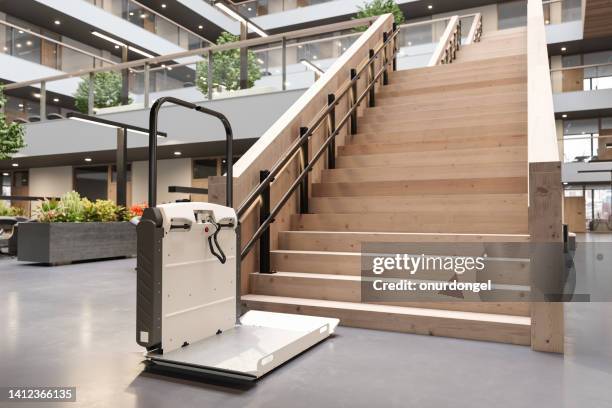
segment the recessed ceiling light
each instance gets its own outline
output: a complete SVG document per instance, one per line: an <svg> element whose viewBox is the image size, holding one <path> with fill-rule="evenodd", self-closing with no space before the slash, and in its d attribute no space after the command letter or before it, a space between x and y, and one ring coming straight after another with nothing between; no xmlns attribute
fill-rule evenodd
<svg viewBox="0 0 612 408"><path fill-rule="evenodd" d="M26 43L26 45L31 46L33 44L32 41L28 40Z"/></svg>
<svg viewBox="0 0 612 408"><path fill-rule="evenodd" d="M140 13L140 18L145 19L147 16L147 14L143 13L141 15Z"/></svg>
<svg viewBox="0 0 612 408"><path fill-rule="evenodd" d="M568 115L566 114L562 114L562 118L567 118Z"/></svg>
<svg viewBox="0 0 612 408"><path fill-rule="evenodd" d="M568 49L566 47L562 47L561 50L563 52L564 52Z"/></svg>
<svg viewBox="0 0 612 408"><path fill-rule="evenodd" d="M548 20L545 20L545 24L547 25L550 24L550 20L546 19Z"/></svg>
<svg viewBox="0 0 612 408"><path fill-rule="evenodd" d="M428 9L430 10L433 9L433 5L429 4L431 5L428 5Z"/></svg>
<svg viewBox="0 0 612 408"><path fill-rule="evenodd" d="M172 69L172 67L168 66L167 69L169 71L173 70Z"/></svg>
<svg viewBox="0 0 612 408"><path fill-rule="evenodd" d="M53 102L57 102L56 103L60 101L59 98L53 98Z"/></svg>
<svg viewBox="0 0 612 408"><path fill-rule="evenodd" d="M19 43L17 43L16 46L17 48L21 48L23 46Z"/></svg>
<svg viewBox="0 0 612 408"><path fill-rule="evenodd" d="M161 4L162 9L163 8L166 8L166 4Z"/></svg>
<svg viewBox="0 0 612 408"><path fill-rule="evenodd" d="M314 54L312 58L314 59L316 59L319 58L315 55Z"/></svg>
<svg viewBox="0 0 612 408"><path fill-rule="evenodd" d="M252 11L252 8L250 7L247 8L248 11Z"/></svg>
<svg viewBox="0 0 612 408"><path fill-rule="evenodd" d="M8 51L8 47L5 46L3 47L4 51Z"/></svg>
<svg viewBox="0 0 612 408"><path fill-rule="evenodd" d="M3 176L9 176L10 174L6 172L2 173Z"/></svg>
<svg viewBox="0 0 612 408"><path fill-rule="evenodd" d="M183 153L179 151L175 151L174 154L176 156L181 156L182 154Z"/></svg>
<svg viewBox="0 0 612 408"><path fill-rule="evenodd" d="M19 109L20 108L23 108L24 107L23 103L22 103L18 104Z"/></svg>
<svg viewBox="0 0 612 408"><path fill-rule="evenodd" d="M18 32L19 34L23 34L25 32L23 30L19 30Z"/></svg>
<svg viewBox="0 0 612 408"><path fill-rule="evenodd" d="M54 23L56 25L60 25L61 24L60 20L55 20Z"/></svg>
<svg viewBox="0 0 612 408"><path fill-rule="evenodd" d="M115 45L114 47L115 49L119 49L121 47L119 45Z"/></svg>
<svg viewBox="0 0 612 408"><path fill-rule="evenodd" d="M87 162L91 162L92 160L92 158L88 157L84 158L84 161Z"/></svg>
<svg viewBox="0 0 612 408"><path fill-rule="evenodd" d="M203 25L199 25L198 28L198 29L202 30L203 29Z"/></svg>
<svg viewBox="0 0 612 408"><path fill-rule="evenodd" d="M17 163L12 163L12 167L19 167L19 164Z"/></svg>
<svg viewBox="0 0 612 408"><path fill-rule="evenodd" d="M40 93L35 93L32 95L36 98L40 98L41 94L40 96Z"/></svg>
<svg viewBox="0 0 612 408"><path fill-rule="evenodd" d="M129 15L132 16L134 15L134 12L129 12Z"/></svg>

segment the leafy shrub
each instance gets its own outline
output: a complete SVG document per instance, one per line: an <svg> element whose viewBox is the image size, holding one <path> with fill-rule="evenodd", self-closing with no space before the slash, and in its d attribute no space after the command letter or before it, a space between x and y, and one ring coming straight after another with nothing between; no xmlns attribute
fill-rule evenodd
<svg viewBox="0 0 612 408"><path fill-rule="evenodd" d="M98 72L94 74L93 83L94 91L94 108L100 108L112 107L122 105L121 97L122 85L122 77L119 72ZM88 113L89 87L89 77L83 77L74 95L75 101L75 106L81 113ZM133 102L130 97L128 103Z"/></svg>
<svg viewBox="0 0 612 408"><path fill-rule="evenodd" d="M0 216L23 216L25 213L23 209L18 207L8 206L5 201L0 201Z"/></svg>
<svg viewBox="0 0 612 408"><path fill-rule="evenodd" d="M58 200L44 200L41 205L36 218L41 222L102 222L127 221L134 215L124 207L118 206L113 202L109 200L97 200L93 202L85 198L80 197L79 193L72 191L65 194Z"/></svg>
<svg viewBox="0 0 612 408"><path fill-rule="evenodd" d="M394 20L397 25L402 24L405 20L404 14L394 0L374 0L370 1L366 1L363 6L359 6L359 11L355 17L357 19L377 16L389 13L393 14ZM364 31L369 27L365 26L355 28L356 31Z"/></svg>
<svg viewBox="0 0 612 408"><path fill-rule="evenodd" d="M213 52L212 86L222 86L229 90L236 90L240 89L240 49L236 48L223 51ZM254 86L255 81L261 78L261 72L260 68L257 64L257 57L252 51L248 51L247 56L247 88ZM206 94L208 90L208 60L204 60L196 63L196 86L202 93ZM217 45L239 41L240 37L224 31L217 40Z"/></svg>
<svg viewBox="0 0 612 408"><path fill-rule="evenodd" d="M0 160L10 159L13 155L26 146L24 139L25 130L22 124L16 122L8 123L2 109L6 102L6 98L4 97L2 84L0 87Z"/></svg>

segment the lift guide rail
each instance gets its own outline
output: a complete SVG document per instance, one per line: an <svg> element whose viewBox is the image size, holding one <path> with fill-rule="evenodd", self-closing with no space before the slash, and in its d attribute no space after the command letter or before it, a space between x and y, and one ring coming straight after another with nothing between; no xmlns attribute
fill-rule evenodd
<svg viewBox="0 0 612 408"><path fill-rule="evenodd" d="M238 220L229 198L227 206L201 202L187 202L163 204L146 208L137 226L137 311L136 342L147 349L146 359L149 368L176 373L205 374L219 376L228 379L253 381L331 335L338 324L338 319L250 310L238 318L239 296L237 273L237 228ZM158 107L165 101L209 114L210 110L197 109L190 103L168 97L158 99L151 111L150 132L156 132ZM212 112L225 123L228 141L231 141L231 129L223 114ZM156 162L156 151L150 142L149 161ZM150 180L156 180L156 165L150 165ZM227 165L232 166L230 154ZM231 197L231 183L227 195ZM149 139L155 144L156 136ZM154 193L151 201L155 203Z"/></svg>

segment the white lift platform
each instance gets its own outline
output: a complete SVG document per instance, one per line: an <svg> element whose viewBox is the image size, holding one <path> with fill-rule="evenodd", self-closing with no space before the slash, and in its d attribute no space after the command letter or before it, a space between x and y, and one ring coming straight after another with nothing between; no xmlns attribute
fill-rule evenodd
<svg viewBox="0 0 612 408"><path fill-rule="evenodd" d="M257 379L331 335L338 324L339 319L258 311L249 311L240 317L240 292L237 232L238 220L232 204L233 176L232 129L224 114L167 95L156 100L150 111L149 132L149 205L137 225L138 252L137 259L137 317L136 342L147 349L146 357L151 368L166 369L173 373L205 374L219 376L229 379L253 381ZM226 206L201 202L188 202L157 205L157 127L160 108L165 103L170 103L220 119L226 133Z"/></svg>
<svg viewBox="0 0 612 408"><path fill-rule="evenodd" d="M237 320L236 231L236 215L232 208L201 202L163 204L146 210L138 225L137 342L149 350L145 357L154 368L222 376L231 379L253 381L326 338L333 333L339 319L259 311L248 311Z"/></svg>

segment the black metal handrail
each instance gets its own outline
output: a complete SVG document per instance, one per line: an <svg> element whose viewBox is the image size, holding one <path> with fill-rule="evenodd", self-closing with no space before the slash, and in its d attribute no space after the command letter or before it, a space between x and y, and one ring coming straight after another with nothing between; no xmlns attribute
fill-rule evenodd
<svg viewBox="0 0 612 408"><path fill-rule="evenodd" d="M388 83L388 68L389 62L386 50L389 44L393 42L392 69L396 70L397 43L396 39L400 29L394 23L392 33L384 32L382 44L375 50L369 50L368 59L360 69L350 69L350 79L338 94L328 94L328 105L318 113L310 126L300 128L300 136L287 152L274 166L270 171L262 171L259 184L249 195L237 210L237 215L239 220L243 217L256 200L262 197L264 204L269 207L269 189L272 182L300 149L304 157L302 170L275 207L270 211L268 207L260 212L260 225L251 238L242 249L237 251L241 261L247 255L264 233L269 234L269 228L277 215L299 186L302 186L301 212L308 212L307 175L327 149L329 159L335 154L335 138L349 121L352 135L356 133L356 126L357 110L362 100L369 95L370 99L370 106L374 106L374 92L377 81L382 77L384 86ZM308 161L308 140L328 117L330 121L330 133L312 159ZM346 94L351 96L350 108L337 124L335 120L335 107ZM360 95L357 95L357 82L367 68L369 72L369 83ZM260 272L269 272L269 259L260 259ZM376 73L374 63L378 58L383 50L383 61L381 69ZM269 237L264 236L266 243L269 247ZM333 159L328 162L333 169Z"/></svg>
<svg viewBox="0 0 612 408"><path fill-rule="evenodd" d="M157 134L159 111L161 107L164 103L171 103L209 115L214 116L222 122L226 133L226 154L227 170L226 193L226 204L229 208L233 206L233 184L232 180L233 154L233 134L231 126L227 118L219 112L176 98L170 96L158 98L151 108L149 120L149 181L148 204L151 208L156 206L157 192Z"/></svg>

